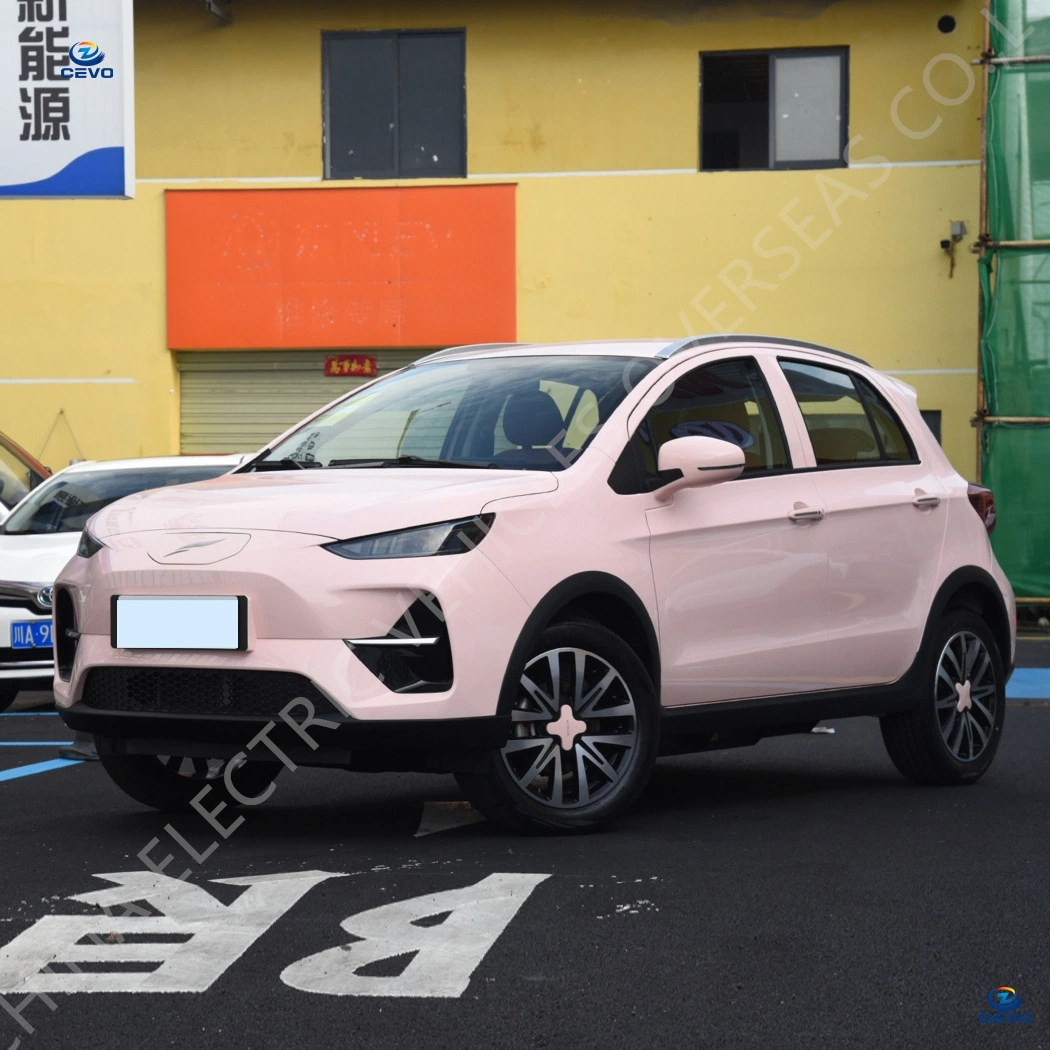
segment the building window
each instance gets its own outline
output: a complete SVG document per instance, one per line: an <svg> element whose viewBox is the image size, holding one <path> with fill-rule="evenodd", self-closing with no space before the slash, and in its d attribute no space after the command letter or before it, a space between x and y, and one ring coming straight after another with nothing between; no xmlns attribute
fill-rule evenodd
<svg viewBox="0 0 1050 1050"><path fill-rule="evenodd" d="M325 178L333 179L373 178L464 177L466 170L465 38L462 30L433 31L347 32L323 33L324 131Z"/></svg>
<svg viewBox="0 0 1050 1050"><path fill-rule="evenodd" d="M847 144L848 48L833 48L820 50L701 54L701 170L822 168L845 166L844 156Z"/></svg>
<svg viewBox="0 0 1050 1050"><path fill-rule="evenodd" d="M921 413L922 418L939 444L941 443L941 422L942 414L941 410L922 410Z"/></svg>

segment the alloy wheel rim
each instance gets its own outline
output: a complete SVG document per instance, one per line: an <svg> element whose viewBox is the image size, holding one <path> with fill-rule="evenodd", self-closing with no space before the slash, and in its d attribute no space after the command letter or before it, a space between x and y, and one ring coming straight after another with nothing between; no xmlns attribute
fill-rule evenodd
<svg viewBox="0 0 1050 1050"><path fill-rule="evenodd" d="M982 755L993 738L999 700L994 665L988 647L977 635L969 631L959 631L952 635L944 646L938 663L935 681L935 706L942 738L951 756L961 762L972 762Z"/></svg>
<svg viewBox="0 0 1050 1050"><path fill-rule="evenodd" d="M501 750L503 764L519 789L532 799L557 810L588 806L606 796L622 781L633 762L638 740L638 718L634 699L622 676L608 661L585 649L562 647L536 655L524 669L513 709L511 737Z"/></svg>

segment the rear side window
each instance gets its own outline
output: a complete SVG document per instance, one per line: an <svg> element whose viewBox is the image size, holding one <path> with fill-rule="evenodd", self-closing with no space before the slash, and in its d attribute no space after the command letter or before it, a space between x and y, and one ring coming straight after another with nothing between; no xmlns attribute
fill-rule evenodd
<svg viewBox="0 0 1050 1050"><path fill-rule="evenodd" d="M685 436L712 437L738 444L745 453L745 476L789 468L790 464L781 428L769 392L756 362L751 357L717 362L691 371L676 380L657 404L651 408L626 447L609 481L615 491L625 494L647 491L659 483L657 467L659 449L666 441Z"/></svg>
<svg viewBox="0 0 1050 1050"><path fill-rule="evenodd" d="M781 361L781 366L802 412L818 466L860 465L894 461L910 461L914 459L914 451L893 411L883 397L864 379L847 372L796 361Z"/></svg>
<svg viewBox="0 0 1050 1050"><path fill-rule="evenodd" d="M854 376L854 380L859 388L865 404L874 423L876 434L882 447L884 458L889 461L909 461L915 458L914 451L899 421L888 404L872 385L860 376Z"/></svg>

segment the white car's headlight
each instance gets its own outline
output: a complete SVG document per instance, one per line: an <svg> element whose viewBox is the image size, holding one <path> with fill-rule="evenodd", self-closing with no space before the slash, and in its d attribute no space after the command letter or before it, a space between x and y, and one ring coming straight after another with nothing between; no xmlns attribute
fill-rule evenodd
<svg viewBox="0 0 1050 1050"><path fill-rule="evenodd" d="M468 552L480 544L491 528L495 515L490 513L473 517L340 541L323 545L325 549L345 558L360 559L403 558L458 554Z"/></svg>
<svg viewBox="0 0 1050 1050"><path fill-rule="evenodd" d="M92 557L106 546L85 529L81 535L76 554L85 559Z"/></svg>

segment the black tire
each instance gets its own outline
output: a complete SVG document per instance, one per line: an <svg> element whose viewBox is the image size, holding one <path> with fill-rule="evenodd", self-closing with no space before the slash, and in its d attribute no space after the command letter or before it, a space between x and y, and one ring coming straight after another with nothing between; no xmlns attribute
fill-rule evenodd
<svg viewBox="0 0 1050 1050"><path fill-rule="evenodd" d="M921 784L947 785L968 784L977 781L990 767L1000 742L1005 712L1005 677L1001 655L993 633L979 615L967 609L949 610L932 629L922 659L922 693L912 711L881 717L880 722L885 746L896 768L908 779ZM976 654L969 673L954 674L955 664L963 662L971 644ZM983 695L969 707L965 706L971 690ZM962 694L948 679L961 678ZM988 668L980 674L985 652L988 658ZM950 689L955 687L958 703L954 703ZM947 677L939 675L943 660ZM958 733L959 743L953 751L952 743ZM952 646L952 657L945 654L950 642Z"/></svg>
<svg viewBox="0 0 1050 1050"><path fill-rule="evenodd" d="M107 753L103 741L95 738L101 764L114 783L130 797L146 806L166 812L183 812L191 809L191 802L206 785L212 789L200 804L209 810L214 810L221 801L233 808L243 804L230 794L223 779L225 763L220 765L214 760L198 760L197 768L202 761L213 767L210 774L181 772L193 763L189 760L151 755L118 755ZM245 761L231 773L230 778L240 795L250 799L264 794L282 768L280 763Z"/></svg>
<svg viewBox="0 0 1050 1050"><path fill-rule="evenodd" d="M520 685L515 699L511 735L504 747L490 752L487 773L457 773L457 782L475 807L491 821L519 830L571 832L595 829L624 813L646 786L658 753L660 725L659 706L653 685L639 658L619 636L593 621L575 620L553 625L542 632L519 670L522 683L528 678L533 692ZM573 708L573 718L591 726L570 737L556 738L546 727L560 722L558 717L547 723L551 701L560 714L574 694L578 652L583 652L580 715ZM554 653L559 672L556 684L549 654ZM540 687L545 699L537 699L535 676L546 684ZM596 693L611 671L615 673L603 693ZM537 772L527 784L523 780L539 762ZM560 740L568 739L572 747L565 749Z"/></svg>
<svg viewBox="0 0 1050 1050"><path fill-rule="evenodd" d="M18 689L4 688L0 690L0 713L6 710L12 705L18 694Z"/></svg>

